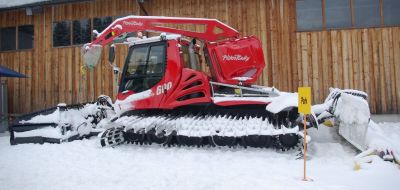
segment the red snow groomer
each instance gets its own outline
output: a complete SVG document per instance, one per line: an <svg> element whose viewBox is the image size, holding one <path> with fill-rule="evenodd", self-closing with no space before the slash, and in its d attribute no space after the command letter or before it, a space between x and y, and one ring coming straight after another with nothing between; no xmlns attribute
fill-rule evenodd
<svg viewBox="0 0 400 190"><path fill-rule="evenodd" d="M102 32L98 35L96 40L84 46L83 53L87 65L92 65L96 63L101 51L99 47L113 42L115 38L129 32L143 31L148 32L164 32L158 36L142 39L138 38L128 39L129 51L122 73L117 100L114 105L115 110L118 116L109 123L110 127L106 126L107 130L101 135L101 146L114 145L124 142L170 144L197 146L208 144L219 146L233 146L237 144L255 147L268 147L272 145L281 149L286 149L296 146L299 141L299 131L303 125L301 117L297 111L297 94L279 92L277 89L254 85L265 67L263 51L259 40L253 36L241 37L236 30L215 19L160 17L149 17L129 16L116 20ZM205 27L201 32L184 30L170 27L170 25L195 25ZM211 70L209 75L202 71L200 65L200 60L205 60L205 65ZM310 115L308 127L317 125L316 120ZM204 59L200 53L200 46L202 50Z"/></svg>
<svg viewBox="0 0 400 190"><path fill-rule="evenodd" d="M21 117L10 128L11 144L53 142L57 143L81 138L100 133L100 142L102 146L113 146L123 143L151 144L197 146L228 146L273 147L284 150L297 146L302 137L303 117L297 110L297 93L281 92L274 88L254 85L265 67L263 51L259 40L255 36L240 37L239 32L215 19L128 16L116 20L101 33L97 33L96 39L82 48L84 62L90 68L95 66L99 60L103 46L119 41L129 45L129 51L122 71L116 103L112 103L110 97L100 96L97 102L70 106L63 105L43 111ZM343 91L335 90L323 106L319 106L317 117L313 114L308 115L306 127L316 127L327 119L338 118L335 114L335 104ZM157 36L147 38L140 36L127 38L131 33L138 32L160 32ZM198 31L186 30L171 26L197 25ZM111 64L115 56L114 46L110 46L109 60ZM366 99L366 93L349 91L356 96Z"/></svg>

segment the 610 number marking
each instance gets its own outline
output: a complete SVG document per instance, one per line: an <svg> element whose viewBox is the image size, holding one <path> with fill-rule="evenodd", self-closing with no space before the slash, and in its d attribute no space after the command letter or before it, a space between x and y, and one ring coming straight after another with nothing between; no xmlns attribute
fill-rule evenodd
<svg viewBox="0 0 400 190"><path fill-rule="evenodd" d="M170 89L172 88L172 82L170 82L157 86L156 95L159 95L166 92Z"/></svg>

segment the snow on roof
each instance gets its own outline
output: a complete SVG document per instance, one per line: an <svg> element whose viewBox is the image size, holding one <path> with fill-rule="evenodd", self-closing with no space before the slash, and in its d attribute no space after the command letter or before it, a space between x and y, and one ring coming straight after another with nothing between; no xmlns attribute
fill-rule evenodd
<svg viewBox="0 0 400 190"><path fill-rule="evenodd" d="M12 9L23 8L28 7L41 5L56 4L66 3L73 2L77 2L77 1L81 2L86 1L91 1L89 0L0 0L0 10L5 10Z"/></svg>
<svg viewBox="0 0 400 190"><path fill-rule="evenodd" d="M51 1L49 0L11 0L13 1L7 0L0 0L0 9L6 8L10 8L23 6L27 5L26 6L39 3Z"/></svg>

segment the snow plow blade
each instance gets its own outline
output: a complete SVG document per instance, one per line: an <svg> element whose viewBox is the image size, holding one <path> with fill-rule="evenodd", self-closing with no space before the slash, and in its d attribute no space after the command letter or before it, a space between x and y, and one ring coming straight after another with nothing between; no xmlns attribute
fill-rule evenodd
<svg viewBox="0 0 400 190"><path fill-rule="evenodd" d="M58 106L36 112L18 117L9 128L10 134L10 144L13 145L29 143L36 143L40 144L47 143L56 143L69 142L74 140L81 139L97 135L101 132L96 127L100 120L106 117L107 111L112 109L108 104L108 100L106 96L101 96L96 103L90 103L70 105L60 104Z"/></svg>
<svg viewBox="0 0 400 190"><path fill-rule="evenodd" d="M348 142L358 149L358 150L363 151L367 150L366 138L368 129L368 124L349 124L341 123L343 124L339 124L339 135L343 137Z"/></svg>
<svg viewBox="0 0 400 190"><path fill-rule="evenodd" d="M370 120L370 113L369 106L366 100L362 97L353 95L354 94L343 93L340 98L337 102L336 109L335 111L338 118L339 126L338 133L345 139L355 147L361 151L365 151L367 148L366 141L366 137L368 129L368 125Z"/></svg>
<svg viewBox="0 0 400 190"><path fill-rule="evenodd" d="M323 104L319 105L313 106L313 110L318 113L317 120L318 118L319 123L323 123L336 126L338 129L338 134L360 151L364 151L367 149L366 138L368 129L368 125L370 120L370 113L369 106L367 100L368 95L364 92L356 90L348 90L350 89L343 90L335 88L330 88L330 93Z"/></svg>
<svg viewBox="0 0 400 190"><path fill-rule="evenodd" d="M365 151L367 149L366 140L366 136L368 129L368 124L365 125L361 124L340 124L339 127L339 135L343 137L345 139L351 144L359 150L361 151Z"/></svg>

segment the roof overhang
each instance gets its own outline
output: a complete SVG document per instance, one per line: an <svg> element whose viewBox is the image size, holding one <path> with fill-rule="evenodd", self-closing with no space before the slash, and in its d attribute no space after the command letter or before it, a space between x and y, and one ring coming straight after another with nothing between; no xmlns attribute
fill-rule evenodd
<svg viewBox="0 0 400 190"><path fill-rule="evenodd" d="M3 0L5 1L0 1L0 11L5 11L10 10L21 9L25 8L42 6L47 5L63 4L68 3L81 2L94 1L92 0L11 0L13 1L7 0Z"/></svg>

